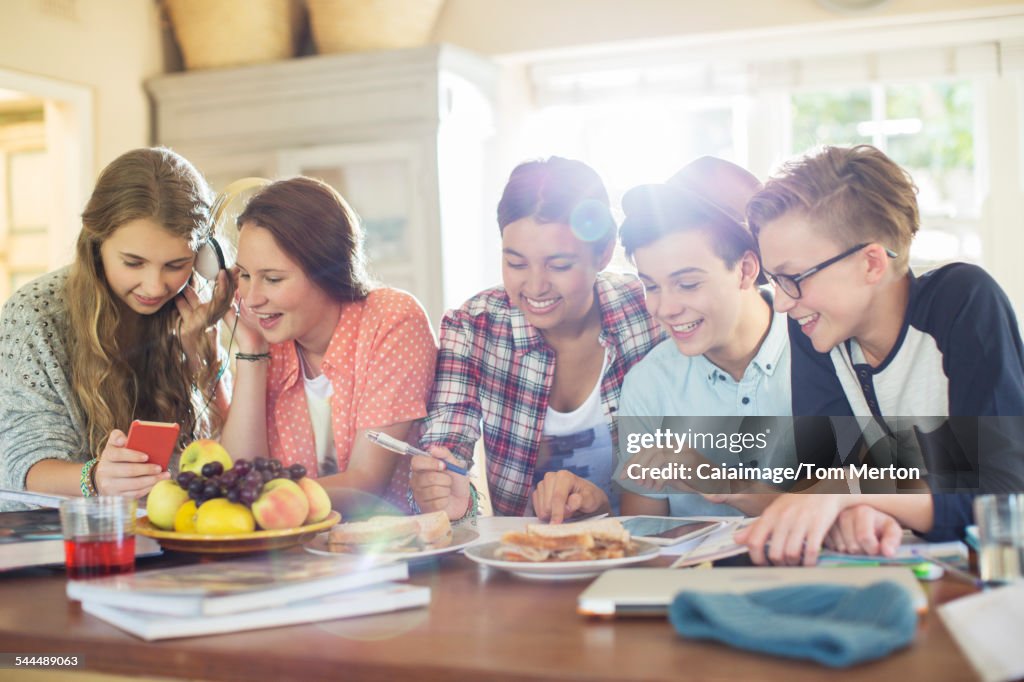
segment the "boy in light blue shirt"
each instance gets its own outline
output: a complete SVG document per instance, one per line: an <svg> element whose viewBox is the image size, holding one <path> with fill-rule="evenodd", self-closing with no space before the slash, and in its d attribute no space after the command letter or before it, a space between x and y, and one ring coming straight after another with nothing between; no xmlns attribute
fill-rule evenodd
<svg viewBox="0 0 1024 682"><path fill-rule="evenodd" d="M687 165L664 184L639 186L629 191L622 200L626 216L619 233L627 255L633 262L644 285L648 310L671 337L659 344L625 376L620 402L620 433L653 433L660 428L681 434L689 430L717 433L750 432L754 418L741 425L742 418L791 416L790 352L786 316L773 312L770 293L759 286L763 281L756 244L743 219L746 202L762 187L755 177L739 166L717 158L703 157ZM628 490L622 494L622 514L739 515L741 511L722 503L716 493L729 492L735 488L676 482L666 489L661 482L639 481L620 470L619 478ZM719 447L683 454L680 461L712 463L716 467L793 466L796 460L791 429L773 438L771 452L748 447L739 452ZM749 514L759 513L771 496L730 496L730 501ZM620 438L622 462L665 463L625 452L626 438ZM769 420L787 428L789 420ZM646 492L659 487L667 492Z"/></svg>

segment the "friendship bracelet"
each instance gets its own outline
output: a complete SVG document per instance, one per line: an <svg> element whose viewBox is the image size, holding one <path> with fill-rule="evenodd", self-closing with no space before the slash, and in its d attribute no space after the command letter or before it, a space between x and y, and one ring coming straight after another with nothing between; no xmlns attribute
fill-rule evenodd
<svg viewBox="0 0 1024 682"><path fill-rule="evenodd" d="M452 522L452 525L460 525L468 521L472 525L477 526L476 518L479 516L479 494L474 484L470 482L470 500L465 513L458 519ZM411 486L407 490L407 503L410 509L413 514L419 514L423 512L415 500Z"/></svg>
<svg viewBox="0 0 1024 682"><path fill-rule="evenodd" d="M476 526L479 512L479 494L472 482L470 482L470 501L466 511L461 518L452 523L457 526L467 522L471 525Z"/></svg>
<svg viewBox="0 0 1024 682"><path fill-rule="evenodd" d="M268 360L272 357L269 352L252 354L248 353L236 352L235 355L236 360L250 361L254 362L264 360Z"/></svg>
<svg viewBox="0 0 1024 682"><path fill-rule="evenodd" d="M98 457L88 461L82 466L80 480L80 486L83 497L92 497L98 494L95 484L94 477L94 471L95 467L98 462Z"/></svg>

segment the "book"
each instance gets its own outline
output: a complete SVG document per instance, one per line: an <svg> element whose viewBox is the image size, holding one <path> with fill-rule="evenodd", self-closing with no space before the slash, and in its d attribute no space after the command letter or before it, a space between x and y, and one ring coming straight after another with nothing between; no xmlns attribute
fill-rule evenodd
<svg viewBox="0 0 1024 682"><path fill-rule="evenodd" d="M35 566L63 565L65 561L65 550L58 510L49 508L10 512L0 512L0 572ZM136 536L136 557L159 555L161 550L157 542L151 538Z"/></svg>
<svg viewBox="0 0 1024 682"><path fill-rule="evenodd" d="M206 615L174 616L122 608L90 601L83 602L82 608L86 612L147 641L241 631L306 623L380 613L424 606L430 603L430 588L396 583L384 583L363 588L319 596L279 606L249 611L212 616Z"/></svg>
<svg viewBox="0 0 1024 682"><path fill-rule="evenodd" d="M84 581L68 581L66 589L67 597L93 606L103 605L184 617L221 615L283 606L294 602L387 581L404 580L409 576L406 562L382 562L357 556L322 558L303 553L204 563L151 570Z"/></svg>

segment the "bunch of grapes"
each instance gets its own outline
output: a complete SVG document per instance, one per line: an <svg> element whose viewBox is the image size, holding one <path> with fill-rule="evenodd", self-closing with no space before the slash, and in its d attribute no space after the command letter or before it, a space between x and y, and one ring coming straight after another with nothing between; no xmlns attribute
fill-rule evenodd
<svg viewBox="0 0 1024 682"><path fill-rule="evenodd" d="M296 464L286 467L278 459L258 457L251 461L242 458L234 461L232 468L225 471L221 462L209 462L202 467L200 476L190 472L180 472L175 480L181 488L188 491L189 496L198 506L209 500L225 496L231 503L239 503L249 506L257 499L264 484L272 479L281 478L297 481L307 475L304 465Z"/></svg>

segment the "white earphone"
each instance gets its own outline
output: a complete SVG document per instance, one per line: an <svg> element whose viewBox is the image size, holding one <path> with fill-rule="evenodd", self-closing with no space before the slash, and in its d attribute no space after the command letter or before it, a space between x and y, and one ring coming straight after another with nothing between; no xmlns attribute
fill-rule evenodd
<svg viewBox="0 0 1024 682"><path fill-rule="evenodd" d="M217 240L214 235L221 227L220 223L227 208L239 195L246 191L268 185L272 181L258 177L246 177L230 183L216 198L211 209L211 226L209 239L200 246L197 252L194 267L195 271L203 278L210 281L214 281L220 271L228 268L225 250Z"/></svg>

